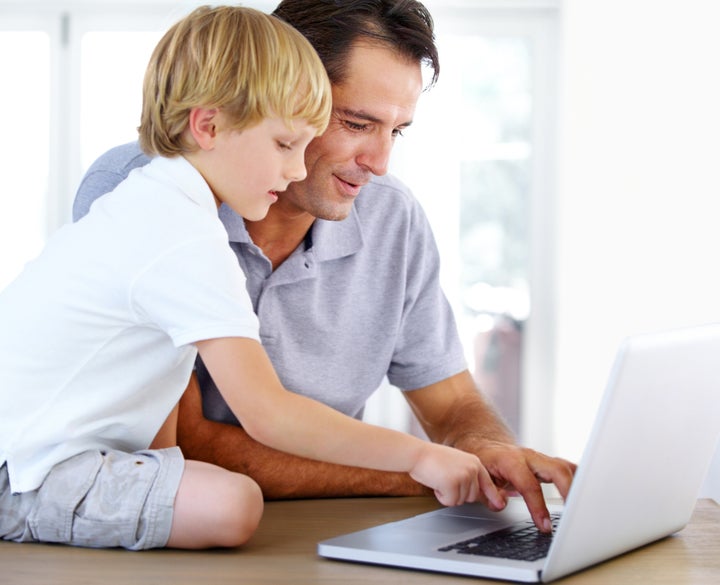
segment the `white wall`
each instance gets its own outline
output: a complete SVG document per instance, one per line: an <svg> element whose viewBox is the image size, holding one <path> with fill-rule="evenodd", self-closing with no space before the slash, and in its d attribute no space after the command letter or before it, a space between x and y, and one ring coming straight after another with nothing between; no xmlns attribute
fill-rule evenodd
<svg viewBox="0 0 720 585"><path fill-rule="evenodd" d="M715 0L566 0L562 6L560 120L556 277L557 316L555 442L558 452L576 458L582 450L617 342L630 333L720 320L720 82L718 71L720 6ZM704 490L720 500L720 455Z"/></svg>

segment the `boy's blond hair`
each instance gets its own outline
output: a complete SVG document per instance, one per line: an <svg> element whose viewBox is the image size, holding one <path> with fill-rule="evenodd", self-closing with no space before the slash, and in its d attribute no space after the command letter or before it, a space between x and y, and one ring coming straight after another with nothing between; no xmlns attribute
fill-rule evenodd
<svg viewBox="0 0 720 585"><path fill-rule="evenodd" d="M230 128L240 130L254 125L267 117L278 117L290 124L293 118L303 119L322 133L327 126L331 108L330 84L325 69L312 46L300 33L279 19L250 8L233 6L203 6L196 9L169 29L155 48L146 71L143 88L143 103L139 133L140 147L149 155L175 156L195 149L196 145L186 139L184 132L188 124L190 110L194 107L221 108L230 123Z"/></svg>

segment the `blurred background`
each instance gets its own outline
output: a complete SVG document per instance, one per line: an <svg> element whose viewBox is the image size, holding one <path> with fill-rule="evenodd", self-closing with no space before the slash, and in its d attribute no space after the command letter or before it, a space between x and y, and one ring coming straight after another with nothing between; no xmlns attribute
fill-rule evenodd
<svg viewBox="0 0 720 585"><path fill-rule="evenodd" d="M443 260L442 283L454 308L471 370L523 443L575 460L581 455L618 343L629 334L720 321L720 276L716 265L720 242L719 109L720 4L712 0L426 0L436 20L442 68L439 84L421 97L413 127L397 143L391 170L412 187L431 219ZM92 161L110 147L136 139L143 71L153 47L166 28L200 2L185 0L0 0L0 110L4 115L0 159L0 289L40 250L47 236L68 220L78 182ZM418 430L399 392L383 387L367 407L367 419L399 428ZM720 458L718 454L702 492L720 501ZM271 12L276 2L248 1L243 4Z"/></svg>

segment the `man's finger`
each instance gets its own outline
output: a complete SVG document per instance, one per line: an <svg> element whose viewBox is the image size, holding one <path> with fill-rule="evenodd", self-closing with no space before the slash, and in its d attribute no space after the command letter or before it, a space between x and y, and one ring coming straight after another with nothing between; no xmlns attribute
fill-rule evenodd
<svg viewBox="0 0 720 585"><path fill-rule="evenodd" d="M556 487L563 498L567 498L577 465L563 459L557 458L550 458L539 454L535 454L528 459L528 465L538 479L545 483L553 483Z"/></svg>

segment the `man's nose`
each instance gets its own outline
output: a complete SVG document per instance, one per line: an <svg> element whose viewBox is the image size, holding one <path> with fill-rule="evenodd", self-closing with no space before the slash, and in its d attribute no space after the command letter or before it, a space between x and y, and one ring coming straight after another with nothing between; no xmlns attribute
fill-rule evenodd
<svg viewBox="0 0 720 585"><path fill-rule="evenodd" d="M376 176L381 176L387 173L388 169L390 156L395 139L391 136L376 136L373 140L368 142L362 151L356 158L356 162L367 169Z"/></svg>

